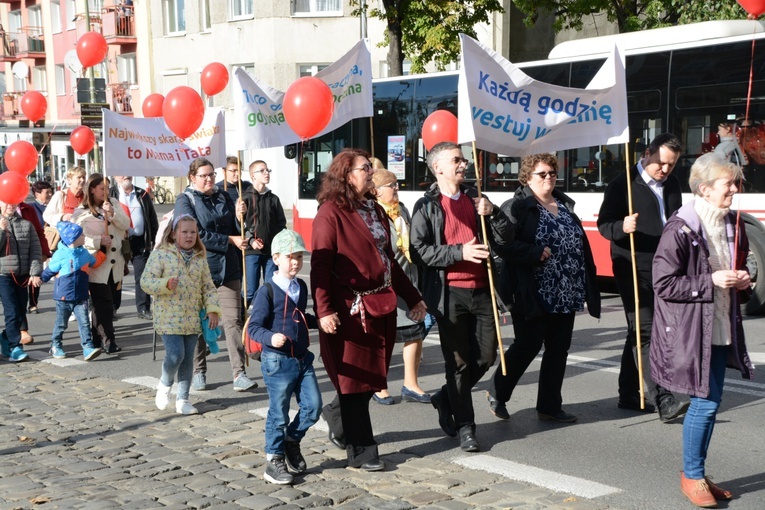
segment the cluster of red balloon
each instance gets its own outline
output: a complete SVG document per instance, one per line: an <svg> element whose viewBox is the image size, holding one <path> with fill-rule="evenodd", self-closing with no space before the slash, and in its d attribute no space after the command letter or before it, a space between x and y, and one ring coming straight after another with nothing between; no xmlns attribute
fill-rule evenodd
<svg viewBox="0 0 765 510"><path fill-rule="evenodd" d="M18 140L10 145L6 150L4 156L5 165L10 170L0 175L0 201L10 204L17 204L25 200L29 192L30 187L27 178L37 167L38 157L38 152L32 143L22 140Z"/></svg>

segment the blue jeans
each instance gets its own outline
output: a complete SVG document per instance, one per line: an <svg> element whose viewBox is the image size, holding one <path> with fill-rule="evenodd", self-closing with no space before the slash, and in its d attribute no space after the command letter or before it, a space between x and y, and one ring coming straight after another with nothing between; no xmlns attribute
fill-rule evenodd
<svg viewBox="0 0 765 510"><path fill-rule="evenodd" d="M82 348L94 348L92 340L88 310L88 299L79 302L71 301L56 300L56 317L51 338L52 346L63 349L63 334L67 329L70 316L73 312L77 320Z"/></svg>
<svg viewBox="0 0 765 510"><path fill-rule="evenodd" d="M246 305L248 308L260 284L261 274L264 273L264 282L271 282L274 272L276 272L277 268L271 256L258 254L245 255L246 269L246 280L247 286Z"/></svg>
<svg viewBox="0 0 765 510"><path fill-rule="evenodd" d="M266 421L266 443L265 450L267 454L284 454L284 441L287 437L298 442L304 437L308 429L318 421L322 405L322 399L313 365L314 355L310 352L301 360L271 351L263 351L261 357L261 367L269 398L269 408ZM291 395L294 393L300 410L288 425Z"/></svg>
<svg viewBox="0 0 765 510"><path fill-rule="evenodd" d="M23 318L25 314L25 309L28 297L27 288L18 284L16 280L23 280L26 278L10 275L2 274L0 277L0 301L2 302L5 328L3 333L7 339L9 349L11 350L19 345L21 337L20 329Z"/></svg>
<svg viewBox="0 0 765 510"><path fill-rule="evenodd" d="M725 346L712 346L709 380L710 393L706 398L694 396L690 397L690 406L686 414L683 424L683 468L686 478L697 480L705 477L705 462L709 445L716 421L716 416L721 400L725 375L726 363L729 347Z"/></svg>
<svg viewBox="0 0 765 510"><path fill-rule="evenodd" d="M190 386L192 378L194 359L194 353L197 342L198 334L182 335L167 335L163 334L162 339L165 349L165 355L162 366L162 374L160 380L162 384L169 387L173 384L176 372L178 375L177 400L188 400Z"/></svg>

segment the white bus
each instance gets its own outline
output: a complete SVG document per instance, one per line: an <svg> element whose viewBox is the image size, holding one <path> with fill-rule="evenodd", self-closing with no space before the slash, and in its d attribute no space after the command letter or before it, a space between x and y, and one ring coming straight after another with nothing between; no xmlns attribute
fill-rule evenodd
<svg viewBox="0 0 765 510"><path fill-rule="evenodd" d="M746 311L751 314L765 313L765 256L765 119L765 25L758 21L715 21L565 42L553 48L547 60L517 64L532 78L555 85L584 88L604 62L615 40L625 52L631 149L630 161L633 165L653 136L668 131L680 137L684 150L674 172L683 184L687 200L690 196L687 181L690 167L697 156L714 148L718 123L736 123L740 144L747 156L745 189L734 202L734 208L742 209L751 245L750 264L755 291ZM336 153L346 147L362 147L399 172L399 197L410 209L433 180L427 169L421 134L422 123L433 112L442 108L457 114L458 72L446 72L374 80L374 115L371 129L369 119L359 119L305 145L299 180L299 198L293 208L294 227L310 242L312 221L316 212L315 195L323 173ZM561 168L556 185L576 201L576 211L582 220L593 249L600 277L612 276L608 242L597 233L596 220L606 185L618 174L625 171L625 145L601 145L558 152ZM468 182L475 183L475 162L482 168L482 188L493 202L501 205L518 187L519 158L483 152L473 155L470 145L462 149L469 160ZM743 122L746 113L753 38L758 46L754 56L754 78L747 122Z"/></svg>

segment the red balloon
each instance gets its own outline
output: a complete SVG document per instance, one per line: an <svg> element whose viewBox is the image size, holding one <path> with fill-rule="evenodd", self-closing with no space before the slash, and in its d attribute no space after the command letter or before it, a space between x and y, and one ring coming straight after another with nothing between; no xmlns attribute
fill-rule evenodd
<svg viewBox="0 0 765 510"><path fill-rule="evenodd" d="M45 116L47 109L47 100L39 91L29 91L22 96L21 103L21 109L25 116L34 123L41 119Z"/></svg>
<svg viewBox="0 0 765 510"><path fill-rule="evenodd" d="M756 18L765 13L765 0L737 0L740 5L752 16Z"/></svg>
<svg viewBox="0 0 765 510"><path fill-rule="evenodd" d="M329 87L321 79L314 77L304 77L298 79L290 85L285 94L283 104L284 116L291 129L304 140L311 138L319 133L328 125L332 118L334 110L334 97Z"/></svg>
<svg viewBox="0 0 765 510"><path fill-rule="evenodd" d="M162 112L163 105L165 98L162 94L154 93L146 97L142 106L142 112L145 118L149 118L162 117L163 113Z"/></svg>
<svg viewBox="0 0 765 510"><path fill-rule="evenodd" d="M34 145L27 141L19 140L14 142L7 148L4 156L6 165L12 172L26 176L32 173L36 168L38 160L38 153Z"/></svg>
<svg viewBox="0 0 765 510"><path fill-rule="evenodd" d="M70 143L74 151L80 155L84 155L90 152L93 148L96 141L95 136L91 128L87 126L79 126L72 130L70 137Z"/></svg>
<svg viewBox="0 0 765 510"><path fill-rule="evenodd" d="M77 55L83 67L88 68L96 65L100 63L106 58L108 51L108 46L106 40L100 33L91 31L84 34L77 40L76 51Z"/></svg>
<svg viewBox="0 0 765 510"><path fill-rule="evenodd" d="M214 62L207 65L203 70L201 77L201 86L206 95L211 96L215 95L224 90L229 80L229 74L227 68L222 64L218 62Z"/></svg>
<svg viewBox="0 0 765 510"><path fill-rule="evenodd" d="M187 86L180 86L171 90L167 95L162 107L164 119L169 129L177 136L184 139L195 133L200 126L203 120L205 110L203 101L200 95L193 89Z"/></svg>
<svg viewBox="0 0 765 510"><path fill-rule="evenodd" d="M24 202L29 194L30 187L27 178L20 173L14 172L6 172L0 175L0 201L9 204L18 204Z"/></svg>
<svg viewBox="0 0 765 510"><path fill-rule="evenodd" d="M424 145L428 151L432 149L432 147L438 143L448 141L457 143L458 137L458 120L456 116L447 110L437 110L429 115L424 122L422 130L422 137Z"/></svg>

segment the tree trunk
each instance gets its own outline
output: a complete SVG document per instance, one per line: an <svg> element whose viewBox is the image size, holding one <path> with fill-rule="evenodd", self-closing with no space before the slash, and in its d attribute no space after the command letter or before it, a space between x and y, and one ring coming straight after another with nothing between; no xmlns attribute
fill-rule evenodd
<svg viewBox="0 0 765 510"><path fill-rule="evenodd" d="M389 47L387 58L388 70L388 76L403 76L403 62L404 58L402 46L402 35L401 18L403 14L402 5L404 3L399 0L383 0L387 18L387 32Z"/></svg>

